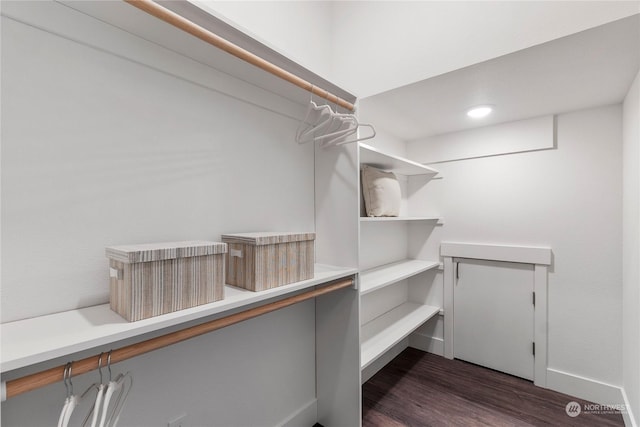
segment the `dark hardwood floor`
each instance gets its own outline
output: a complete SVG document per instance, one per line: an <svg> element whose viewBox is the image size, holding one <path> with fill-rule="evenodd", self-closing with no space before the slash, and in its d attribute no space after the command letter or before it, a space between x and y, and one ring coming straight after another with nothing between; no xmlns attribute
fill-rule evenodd
<svg viewBox="0 0 640 427"><path fill-rule="evenodd" d="M451 360L415 349L408 348L363 385L363 427L434 426L624 426L623 419L619 413L604 414L592 407L585 407L589 402L549 390L536 387L529 381L458 360ZM568 403L574 401L581 404L582 412L575 417L568 416L565 409Z"/></svg>

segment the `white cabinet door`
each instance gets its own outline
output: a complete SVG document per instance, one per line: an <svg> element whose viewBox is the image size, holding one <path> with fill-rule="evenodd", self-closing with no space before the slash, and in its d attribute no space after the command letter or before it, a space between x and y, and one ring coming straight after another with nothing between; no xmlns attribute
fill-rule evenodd
<svg viewBox="0 0 640 427"><path fill-rule="evenodd" d="M534 265L456 258L454 289L454 357L460 359L520 377L533 380L534 372L533 340L534 336L534 308L533 301L534 279Z"/></svg>

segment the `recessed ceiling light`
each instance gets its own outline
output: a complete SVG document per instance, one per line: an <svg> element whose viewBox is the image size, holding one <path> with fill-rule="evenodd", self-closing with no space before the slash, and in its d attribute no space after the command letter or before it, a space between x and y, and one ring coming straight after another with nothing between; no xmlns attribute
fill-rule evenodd
<svg viewBox="0 0 640 427"><path fill-rule="evenodd" d="M492 107L487 105L483 105L481 106L473 107L467 111L467 116L471 117L472 118L481 118L485 117L491 113L492 111Z"/></svg>

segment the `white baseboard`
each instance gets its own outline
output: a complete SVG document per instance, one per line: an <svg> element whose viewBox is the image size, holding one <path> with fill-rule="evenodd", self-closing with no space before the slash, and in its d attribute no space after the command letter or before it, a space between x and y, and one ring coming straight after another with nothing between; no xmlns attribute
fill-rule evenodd
<svg viewBox="0 0 640 427"><path fill-rule="evenodd" d="M626 427L638 427L625 391L623 388L595 380L549 368L547 370L547 388L596 403L604 405L624 405L625 410L621 412Z"/></svg>
<svg viewBox="0 0 640 427"><path fill-rule="evenodd" d="M546 388L596 403L601 404L614 404L619 405L625 403L623 398L622 389L619 387L592 379L549 368L547 370L547 377Z"/></svg>
<svg viewBox="0 0 640 427"><path fill-rule="evenodd" d="M625 388L621 389L626 411L623 415L624 422L626 427L638 427L638 424L637 424L634 416L626 393L624 389Z"/></svg>
<svg viewBox="0 0 640 427"><path fill-rule="evenodd" d="M286 427L313 426L317 421L317 399L314 398L277 425L279 427Z"/></svg>
<svg viewBox="0 0 640 427"><path fill-rule="evenodd" d="M409 336L409 346L423 351L435 354L440 356L444 356L444 340L441 338L433 337L418 333L414 333Z"/></svg>

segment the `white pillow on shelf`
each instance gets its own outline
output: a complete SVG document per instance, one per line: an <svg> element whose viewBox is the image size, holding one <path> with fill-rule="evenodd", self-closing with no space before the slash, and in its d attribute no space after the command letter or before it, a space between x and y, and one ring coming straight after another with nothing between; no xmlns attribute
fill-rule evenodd
<svg viewBox="0 0 640 427"><path fill-rule="evenodd" d="M399 216L401 200L401 192L399 183L395 175L391 172L386 172L368 165L362 165L361 177L363 197L364 197L366 213L368 217L383 217L381 216L395 217Z"/></svg>

